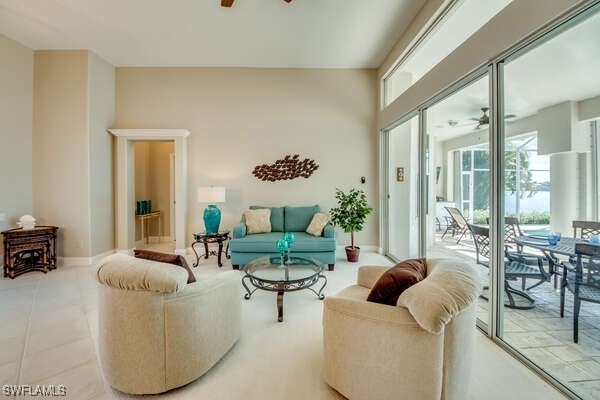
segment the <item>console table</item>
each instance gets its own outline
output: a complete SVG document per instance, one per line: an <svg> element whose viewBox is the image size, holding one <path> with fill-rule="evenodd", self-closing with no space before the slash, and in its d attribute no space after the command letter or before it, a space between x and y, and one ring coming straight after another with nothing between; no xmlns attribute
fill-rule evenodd
<svg viewBox="0 0 600 400"><path fill-rule="evenodd" d="M161 241L162 233L163 235L162 228L162 213L159 209L158 211L154 211L146 214L137 214L136 218L140 220L141 230L141 238L143 242L144 238L147 245L149 242L149 230L147 226L150 220L157 219L158 225L158 232L159 242ZM147 235L145 234L148 230Z"/></svg>
<svg viewBox="0 0 600 400"><path fill-rule="evenodd" d="M56 242L58 227L52 226L37 226L33 229L26 229L18 228L12 229L2 232L4 248L4 277L9 277L13 279L18 276L27 272L34 271L41 271L45 273L56 268Z"/></svg>

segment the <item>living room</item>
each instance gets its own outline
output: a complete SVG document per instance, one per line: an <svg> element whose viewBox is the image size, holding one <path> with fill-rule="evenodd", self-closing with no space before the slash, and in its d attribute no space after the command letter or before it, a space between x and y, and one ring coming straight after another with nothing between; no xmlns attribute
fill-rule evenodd
<svg viewBox="0 0 600 400"><path fill-rule="evenodd" d="M225 8L217 0L172 10L173 5L100 3L81 4L8 2L0 11L1 109L0 181L7 194L0 201L0 229L14 228L22 215L33 214L38 225L58 226L58 269L45 274L34 272L0 280L0 299L10 306L1 311L2 320L16 322L1 336L2 348L13 349L0 359L3 385L65 384L72 398L119 398L127 396L108 385L98 359L98 306L95 267L108 255L133 249L136 229L127 229L124 240L119 239L120 198L133 216L136 196L123 197L119 179L133 169L129 163L121 173L118 138L107 130L136 130L143 136L158 131L186 130L185 147L173 150L182 155L180 172L185 182L178 198L179 216L173 216L181 241L168 244L191 265L196 261L191 247L195 234L204 230L203 212L207 204L198 200L199 187L224 187L226 196L220 204L222 229L232 232L249 206L319 206L324 213L336 206L335 189L362 189L373 211L354 238L362 250L359 263L347 263L343 247L350 243L350 235L337 227L335 237L338 246L334 271L326 271L325 298L356 282L358 265L395 265L389 251L381 132L414 107L470 72L475 67L563 14L580 12L592 2L552 1L542 13L534 13L528 1L514 0L498 16L489 15L491 27L474 40L517 14L523 16L510 33L502 31L485 51L473 51L460 64L441 63L394 101L384 102L382 82L404 52L445 12L462 2L431 0L364 5L359 1L326 3L312 6L298 0L264 2L240 0ZM284 295L285 322L276 323L274 294L258 292L242 304L242 337L229 353L202 377L186 386L166 393L165 397L244 397L343 398L321 378L323 303L307 292ZM470 398L499 398L509 392L518 397L542 395L561 397L557 390L486 337L489 333L476 335ZM312 160L319 166L310 177L273 182L260 180L251 173L255 167L295 155ZM199 281L233 269L228 259L220 269L212 256L192 268ZM490 392L498 373L507 374L502 391ZM262 342L273 344L273 354L261 346ZM59 366L62 353L74 355ZM405 207L417 207L411 199Z"/></svg>

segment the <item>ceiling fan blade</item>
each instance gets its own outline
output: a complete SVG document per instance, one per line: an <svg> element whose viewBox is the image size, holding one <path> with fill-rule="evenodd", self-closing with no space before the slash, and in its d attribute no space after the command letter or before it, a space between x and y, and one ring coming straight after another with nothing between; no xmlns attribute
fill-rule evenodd
<svg viewBox="0 0 600 400"><path fill-rule="evenodd" d="M221 6L224 7L231 7L233 5L234 1L235 0L221 0Z"/></svg>
<svg viewBox="0 0 600 400"><path fill-rule="evenodd" d="M289 3L293 0L283 0L287 3Z"/></svg>
<svg viewBox="0 0 600 400"><path fill-rule="evenodd" d="M517 116L514 114L508 114L504 116L505 119L514 118Z"/></svg>

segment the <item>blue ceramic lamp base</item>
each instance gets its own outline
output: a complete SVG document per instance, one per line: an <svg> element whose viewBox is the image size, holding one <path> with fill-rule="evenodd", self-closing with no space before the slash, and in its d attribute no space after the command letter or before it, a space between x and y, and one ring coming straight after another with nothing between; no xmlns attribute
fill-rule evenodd
<svg viewBox="0 0 600 400"><path fill-rule="evenodd" d="M205 229L207 234L214 234L218 232L221 218L221 211L214 205L209 205L204 211L203 217L204 219Z"/></svg>

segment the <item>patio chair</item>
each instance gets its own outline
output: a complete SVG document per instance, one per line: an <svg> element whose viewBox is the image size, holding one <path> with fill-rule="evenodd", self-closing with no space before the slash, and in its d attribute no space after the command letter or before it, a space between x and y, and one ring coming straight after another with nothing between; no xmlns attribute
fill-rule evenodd
<svg viewBox="0 0 600 400"><path fill-rule="evenodd" d="M516 259L517 259L526 264L536 266L541 262L544 265L548 264L548 260L545 256L522 252L522 246L516 245L515 238L523 236L523 233L520 227L519 219L516 217L504 216L504 243L505 249L509 255ZM526 278L522 278L521 290L526 290ZM485 219L489 226L489 217ZM509 248L514 248L514 251L509 250ZM556 287L556 279L555 281L555 289Z"/></svg>
<svg viewBox="0 0 600 400"><path fill-rule="evenodd" d="M535 307L535 300L525 292L511 287L508 281L518 279L535 279L537 282L526 289L529 290L541 284L550 280L550 276L543 268L542 262L538 259L537 266L527 264L527 259L518 253L512 254L505 249L504 278L504 302L506 307L518 309L529 309ZM481 265L489 269L489 262L481 259L482 256L489 260L490 251L489 228L470 224L468 224L468 228L470 229L476 249L476 262ZM482 298L487 299L483 294Z"/></svg>
<svg viewBox="0 0 600 400"><path fill-rule="evenodd" d="M589 235L600 235L600 222L596 221L572 221L573 231L573 237L578 238L585 239L589 239Z"/></svg>
<svg viewBox="0 0 600 400"><path fill-rule="evenodd" d="M441 238L443 239L445 235L449 232L451 232L452 237L459 234L459 238L456 243L459 244L465 234L469 232L468 222L458 208L445 206L445 208L449 214L451 219L446 228Z"/></svg>
<svg viewBox="0 0 600 400"><path fill-rule="evenodd" d="M563 264L563 276L560 295L560 317L564 317L565 287L574 294L573 332L573 341L578 344L578 320L582 300L600 304L600 279L598 273L600 270L600 245L595 245L583 243L575 244L576 261L574 270L567 265ZM594 270L595 273L589 274L584 278L584 258L587 259L586 265L588 270Z"/></svg>
<svg viewBox="0 0 600 400"><path fill-rule="evenodd" d="M573 230L573 237L586 240L592 235L600 235L600 222L596 221L581 221L577 220L572 222ZM583 260L583 269L587 271L588 277L592 274L598 274L599 272L592 269L587 268L587 260ZM570 267L573 269L576 263L576 258L570 257L569 259Z"/></svg>

